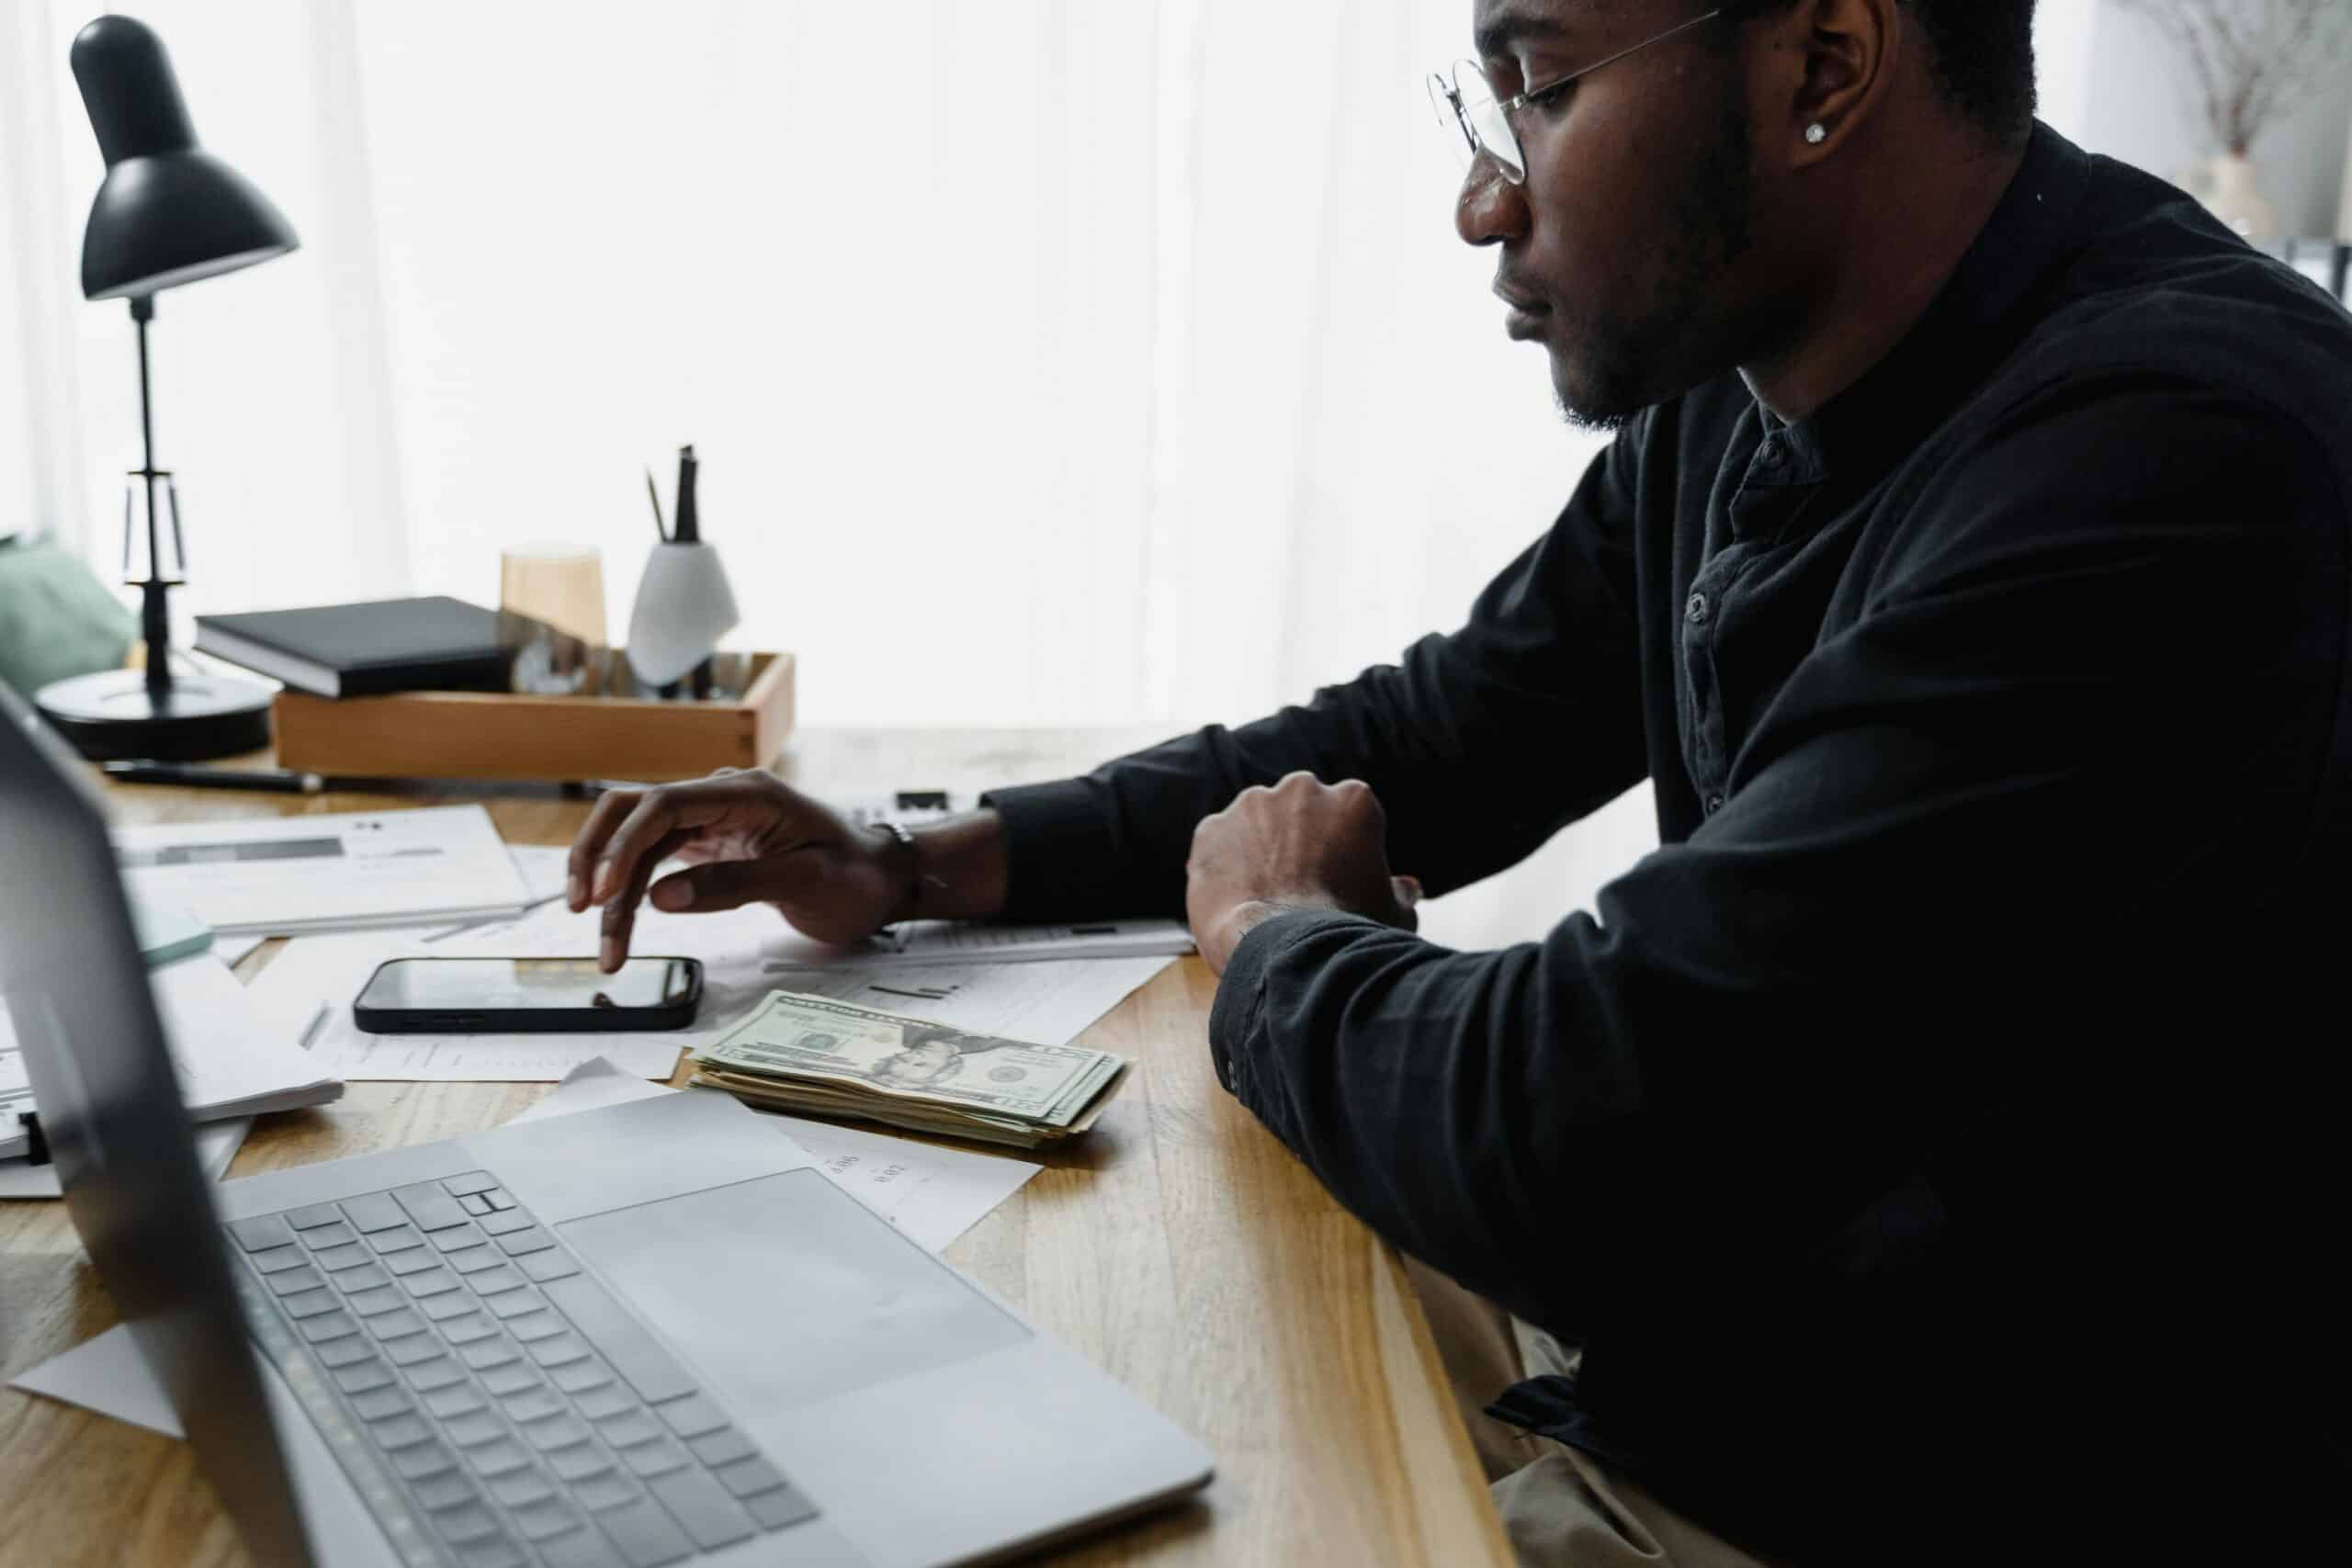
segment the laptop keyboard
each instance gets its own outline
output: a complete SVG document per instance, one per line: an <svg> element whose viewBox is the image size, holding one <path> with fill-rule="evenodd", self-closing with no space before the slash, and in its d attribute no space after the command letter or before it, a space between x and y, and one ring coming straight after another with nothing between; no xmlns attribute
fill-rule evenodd
<svg viewBox="0 0 2352 1568"><path fill-rule="evenodd" d="M695 1376L652 1337L641 1322L485 1171L232 1222L226 1227L282 1320L408 1504L403 1512L460 1568L656 1568L804 1520L817 1511L702 1391Z"/></svg>

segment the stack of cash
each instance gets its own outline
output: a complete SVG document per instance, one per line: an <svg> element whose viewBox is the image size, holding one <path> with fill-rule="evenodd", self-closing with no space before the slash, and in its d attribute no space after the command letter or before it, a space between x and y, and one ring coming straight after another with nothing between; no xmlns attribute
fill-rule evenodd
<svg viewBox="0 0 2352 1568"><path fill-rule="evenodd" d="M778 989L749 1019L720 1041L697 1052L695 1085L722 1089L756 1106L877 1122L918 1131L1034 1148L1082 1134L1093 1124L1127 1074L1126 1058L1079 1046L1034 1044L960 1031L948 1025Z"/></svg>

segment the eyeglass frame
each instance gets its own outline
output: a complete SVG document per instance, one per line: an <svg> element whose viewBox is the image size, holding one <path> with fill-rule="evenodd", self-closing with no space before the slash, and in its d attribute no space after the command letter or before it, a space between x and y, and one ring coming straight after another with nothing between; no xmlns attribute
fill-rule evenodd
<svg viewBox="0 0 2352 1568"><path fill-rule="evenodd" d="M1441 125L1447 109L1469 147L1472 164L1481 153L1490 158L1510 185L1523 185L1528 174L1526 152L1511 118L1530 104L1551 96L1601 69L1725 15L1728 7L1719 6L1536 88L1527 89L1508 99L1493 98L1491 83L1487 83L1489 97L1510 141L1517 166L1482 141L1470 122L1468 108L1457 81L1450 81L1443 73L1430 72L1426 81L1435 105L1441 106ZM1467 64L1483 83L1487 81L1485 69L1466 59L1455 62L1455 69Z"/></svg>

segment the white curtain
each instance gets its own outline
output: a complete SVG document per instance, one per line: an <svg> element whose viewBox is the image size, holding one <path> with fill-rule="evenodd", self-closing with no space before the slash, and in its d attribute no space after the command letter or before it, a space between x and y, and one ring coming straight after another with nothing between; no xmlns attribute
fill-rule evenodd
<svg viewBox="0 0 2352 1568"><path fill-rule="evenodd" d="M194 571L186 614L433 592L493 601L502 546L556 540L600 548L616 637L652 531L643 467L670 484L681 442L702 457L705 533L723 549L747 615L740 645L797 651L806 723L1069 724L1249 718L1458 622L1476 589L1545 526L1600 445L1558 423L1539 351L1503 341L1489 256L1463 248L1450 229L1455 167L1430 116L1420 73L1466 51L1467 0L673 0L662 6L422 0L150 0L139 9L172 53L201 141L274 197L304 240L295 255L162 296L153 332L159 460L179 472ZM114 570L123 471L138 463L134 341L123 307L83 303L74 284L80 222L102 168L65 61L87 4L16 0L6 12L6 306L29 349L0 385L0 433L28 461L6 500ZM1445 903L1431 926L1464 943L1531 935L1648 842L1638 799L1505 882Z"/></svg>
<svg viewBox="0 0 2352 1568"><path fill-rule="evenodd" d="M202 141L273 195L304 238L294 256L162 296L154 333L159 457L180 472L195 571L187 614L435 591L492 601L502 546L555 540L600 548L616 637L652 533L641 469L671 479L680 442L703 457L706 530L724 549L748 616L740 643L797 652L807 723L1068 724L1249 718L1457 621L1476 588L1544 527L1599 446L1557 423L1538 351L1502 341L1487 257L1451 233L1453 166L1428 115L1419 73L1466 51L1468 0L678 0L649 5L451 0L151 0L139 8L173 54ZM80 223L102 168L66 61L87 1L6 0L0 8L0 534L47 527L114 570L123 471L138 463L134 344L124 308L83 303L75 285ZM1566 834L1524 868L1432 908L1432 934L1477 946L1534 934L1655 842L1645 787ZM2079 135L2096 0L2042 0L2045 113Z"/></svg>
<svg viewBox="0 0 2352 1568"><path fill-rule="evenodd" d="M1487 259L1451 236L1452 169L1419 90L1419 71L1461 49L1467 6L1206 0L856 4L503 5L461 0L156 0L141 11L172 50L201 139L277 199L304 238L295 256L160 297L154 333L160 456L180 473L197 562L190 609L252 607L416 591L493 597L501 546L556 539L601 548L616 635L651 531L642 467L670 481L682 441L704 457L704 521L739 581L749 645L797 650L811 722L1073 722L1241 716L1340 675L1458 615L1479 582L1544 525L1596 446L1557 424L1537 353L1501 342ZM101 169L64 57L85 7L48 0L21 7L19 71L48 91L47 140L9 158L57 195L11 248L46 287L40 320L65 319L77 396L42 428L74 431L84 451L43 503L50 524L110 558L122 471L138 458L131 335L123 307L83 305L72 288L80 218Z"/></svg>
<svg viewBox="0 0 2352 1568"><path fill-rule="evenodd" d="M2086 107L2089 92L2094 35L2103 0L2037 0L2034 28L2040 117L2070 140L2085 143L2088 133Z"/></svg>

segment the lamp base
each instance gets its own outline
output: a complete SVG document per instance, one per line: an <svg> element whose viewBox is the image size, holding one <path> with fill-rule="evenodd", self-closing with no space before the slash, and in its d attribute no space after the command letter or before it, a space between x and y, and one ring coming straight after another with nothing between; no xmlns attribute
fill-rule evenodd
<svg viewBox="0 0 2352 1568"><path fill-rule="evenodd" d="M270 711L275 691L256 682L209 674L175 674L173 686L159 698L148 689L143 671L123 670L68 678L40 688L35 705L55 729L85 758L95 761L144 758L175 761L201 760L266 749L270 743Z"/></svg>

